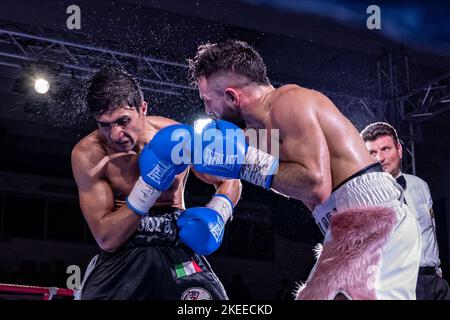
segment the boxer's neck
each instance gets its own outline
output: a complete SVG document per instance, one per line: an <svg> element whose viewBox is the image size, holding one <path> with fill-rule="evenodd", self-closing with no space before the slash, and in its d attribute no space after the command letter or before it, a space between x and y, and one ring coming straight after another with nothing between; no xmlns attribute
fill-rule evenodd
<svg viewBox="0 0 450 320"><path fill-rule="evenodd" d="M150 119L149 121L148 116L144 116L142 120L142 128L136 144L137 151L139 151L139 152L144 148L145 144L149 143L155 133L156 133L157 129L152 125Z"/></svg>
<svg viewBox="0 0 450 320"><path fill-rule="evenodd" d="M270 94L274 90L273 86L258 86L250 88L250 90L243 90L244 94L241 103L241 111L242 117L248 127L253 128L267 128L271 124L267 123L270 121L269 113L270 109L267 99Z"/></svg>

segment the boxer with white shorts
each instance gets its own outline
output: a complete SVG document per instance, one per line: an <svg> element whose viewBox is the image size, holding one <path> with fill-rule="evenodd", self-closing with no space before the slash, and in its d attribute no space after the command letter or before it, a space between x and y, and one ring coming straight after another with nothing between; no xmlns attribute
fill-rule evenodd
<svg viewBox="0 0 450 320"><path fill-rule="evenodd" d="M403 200L403 190L390 175L383 172L381 166L377 163L362 170L336 188L325 202L314 208L313 215L320 229L325 236L323 249L318 259L317 265L308 280L308 287L318 286L313 290L306 290L300 293L299 298L310 299L323 296L326 291L329 299L339 294L356 299L415 299L415 284L418 269L417 254L421 249L421 240L417 236L418 228L415 218L408 212ZM328 272L328 264L332 264L332 272ZM348 278L357 283L352 285ZM320 272L320 280L315 276Z"/></svg>
<svg viewBox="0 0 450 320"><path fill-rule="evenodd" d="M223 141L221 148L202 146L202 162L194 164L194 168L199 172L227 178L239 178L262 187L302 201L313 213L325 237L323 251L306 284L297 293L297 299L415 299L415 287L420 255L420 237L416 219L402 205L402 189L374 163L357 130L326 96L318 92L295 85L284 85L276 89L270 84L262 58L248 43L234 40L216 44L206 43L199 47L195 57L189 61L192 82L197 85L207 113L216 118L208 127L216 129L224 137L214 141ZM277 130L279 135L279 156L270 155L273 145L269 138L266 147L247 144L239 127L249 129L266 129L270 134ZM237 138L229 139L227 133L231 130L237 131ZM238 159L231 165L227 159ZM236 148L227 148L231 143Z"/></svg>

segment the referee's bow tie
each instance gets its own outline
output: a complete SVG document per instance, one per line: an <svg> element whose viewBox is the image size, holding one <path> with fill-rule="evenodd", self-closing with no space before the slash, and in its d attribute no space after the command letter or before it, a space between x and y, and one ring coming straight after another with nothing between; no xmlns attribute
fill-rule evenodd
<svg viewBox="0 0 450 320"><path fill-rule="evenodd" d="M400 176L396 178L397 183L402 186L403 189L406 190L406 187L407 185L405 177L402 175L400 175Z"/></svg>

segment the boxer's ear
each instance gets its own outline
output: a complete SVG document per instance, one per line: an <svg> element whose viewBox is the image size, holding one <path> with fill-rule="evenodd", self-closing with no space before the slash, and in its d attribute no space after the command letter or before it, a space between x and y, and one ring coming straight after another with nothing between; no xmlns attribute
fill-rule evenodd
<svg viewBox="0 0 450 320"><path fill-rule="evenodd" d="M225 98L228 103L236 105L239 105L239 95L236 90L235 90L232 88L226 88L225 91Z"/></svg>
<svg viewBox="0 0 450 320"><path fill-rule="evenodd" d="M147 102L143 101L140 107L140 112L141 114L145 115L147 114L147 110L148 106Z"/></svg>

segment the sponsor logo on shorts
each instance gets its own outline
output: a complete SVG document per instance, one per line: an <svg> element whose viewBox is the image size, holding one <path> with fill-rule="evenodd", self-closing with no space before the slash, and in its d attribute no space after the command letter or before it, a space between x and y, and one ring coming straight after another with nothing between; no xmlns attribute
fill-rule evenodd
<svg viewBox="0 0 450 320"><path fill-rule="evenodd" d="M173 222L172 218L169 214L165 214L167 215L154 217L155 216L146 216L142 217L140 223L138 227L138 232L151 233L156 232L166 236L170 236L176 232L173 228Z"/></svg>
<svg viewBox="0 0 450 320"><path fill-rule="evenodd" d="M211 295L208 291L203 288L197 287L193 287L188 289L182 294L181 300L212 300L212 296Z"/></svg>
<svg viewBox="0 0 450 320"><path fill-rule="evenodd" d="M135 237L135 240L139 241L139 243L146 244L156 243L169 241L170 242L175 242L177 235L176 222L175 224L176 218L169 214L165 214L161 216L143 216L141 219L137 229L138 233Z"/></svg>
<svg viewBox="0 0 450 320"><path fill-rule="evenodd" d="M338 209L334 208L332 210L328 212L318 221L316 221L322 233L325 234L328 230L330 223L332 215L338 211L336 210Z"/></svg>

